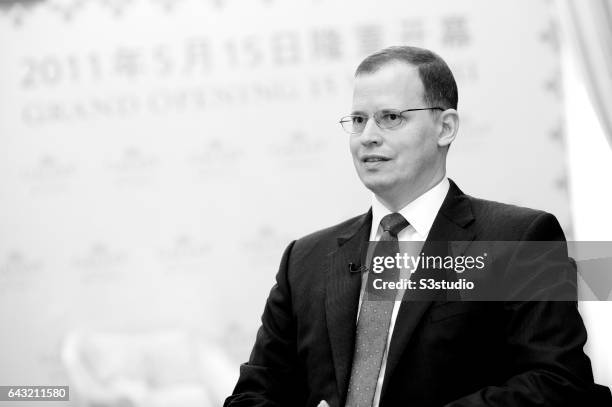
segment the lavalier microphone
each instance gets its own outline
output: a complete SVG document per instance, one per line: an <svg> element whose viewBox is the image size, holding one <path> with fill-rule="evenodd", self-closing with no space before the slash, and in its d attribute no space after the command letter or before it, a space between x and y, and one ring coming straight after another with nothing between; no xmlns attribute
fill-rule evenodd
<svg viewBox="0 0 612 407"><path fill-rule="evenodd" d="M352 262L351 262L349 263L348 264L348 269L350 273L359 273L365 271L363 267L359 265Z"/></svg>

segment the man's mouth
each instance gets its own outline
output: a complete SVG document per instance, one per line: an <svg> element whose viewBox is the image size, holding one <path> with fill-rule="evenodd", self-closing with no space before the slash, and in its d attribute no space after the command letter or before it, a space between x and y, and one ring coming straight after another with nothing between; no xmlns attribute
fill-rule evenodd
<svg viewBox="0 0 612 407"><path fill-rule="evenodd" d="M368 155L370 156L364 156L361 160L365 163L371 163L388 161L390 160L389 158L382 156L372 155Z"/></svg>

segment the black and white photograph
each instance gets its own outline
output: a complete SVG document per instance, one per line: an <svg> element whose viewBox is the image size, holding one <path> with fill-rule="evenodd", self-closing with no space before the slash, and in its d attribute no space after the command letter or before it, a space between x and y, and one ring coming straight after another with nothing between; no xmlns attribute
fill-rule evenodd
<svg viewBox="0 0 612 407"><path fill-rule="evenodd" d="M148 407L612 407L612 188L612 0L377 0L0 0L0 406Z"/></svg>

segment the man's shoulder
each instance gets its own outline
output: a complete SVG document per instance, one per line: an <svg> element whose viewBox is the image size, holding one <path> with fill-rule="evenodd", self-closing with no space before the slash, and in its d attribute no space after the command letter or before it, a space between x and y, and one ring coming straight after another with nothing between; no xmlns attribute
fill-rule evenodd
<svg viewBox="0 0 612 407"><path fill-rule="evenodd" d="M446 213L448 217L457 216L465 219L472 218L481 223L494 222L498 222L511 223L519 225L526 223L530 223L537 219L550 217L554 219L553 215L544 211L527 207L480 198L464 193L457 185L454 181L449 178L450 184L450 188L441 210Z"/></svg>
<svg viewBox="0 0 612 407"><path fill-rule="evenodd" d="M336 224L316 231L296 239L294 247L300 249L307 250L311 250L315 248L332 248L337 247L337 240L343 238L343 237L348 238L355 234L361 227L365 227L369 220L370 212L366 212Z"/></svg>
<svg viewBox="0 0 612 407"><path fill-rule="evenodd" d="M336 224L316 231L308 234L296 240L303 243L314 242L330 239L335 239L342 236L356 232L367 220L369 212L367 212L348 219Z"/></svg>
<svg viewBox="0 0 612 407"><path fill-rule="evenodd" d="M506 236L518 240L526 237L524 235L536 232L541 232L547 236L551 231L556 236L563 233L558 221L554 215L548 212L542 210L484 199L469 196L465 196L469 199L474 216L477 229L485 230L494 234L502 234Z"/></svg>
<svg viewBox="0 0 612 407"><path fill-rule="evenodd" d="M466 195L470 201L475 216L499 218L510 218L514 220L521 220L519 219L532 220L541 216L552 215L542 210L506 203L484 199Z"/></svg>

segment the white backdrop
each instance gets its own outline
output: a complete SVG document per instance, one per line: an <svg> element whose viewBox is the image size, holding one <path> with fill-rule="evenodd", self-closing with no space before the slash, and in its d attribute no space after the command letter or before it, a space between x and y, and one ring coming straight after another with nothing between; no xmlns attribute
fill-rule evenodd
<svg viewBox="0 0 612 407"><path fill-rule="evenodd" d="M365 54L387 45L405 43L430 47L445 58L455 73L459 87L460 134L450 153L449 174L468 194L548 210L559 218L569 238L573 236L567 188L562 91L556 11L552 2L523 0L499 2L438 0L427 2L381 0L374 3L333 0L284 1L178 0L52 0L0 2L0 325L0 383L66 383L67 377L60 356L68 332L187 332L220 349L236 364L246 358L283 249L292 239L366 211L370 197L353 172L347 138L336 121L350 109L353 70Z"/></svg>

